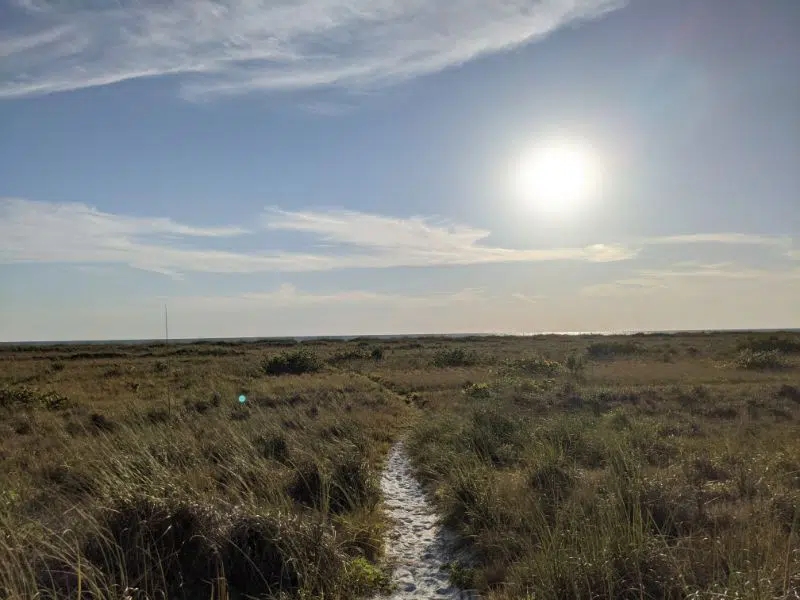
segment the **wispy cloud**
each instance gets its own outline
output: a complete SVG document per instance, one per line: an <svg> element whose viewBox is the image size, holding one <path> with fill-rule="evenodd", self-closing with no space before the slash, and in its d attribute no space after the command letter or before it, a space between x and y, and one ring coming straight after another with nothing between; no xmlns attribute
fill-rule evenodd
<svg viewBox="0 0 800 600"><path fill-rule="evenodd" d="M12 0L0 29L0 56L4 63L0 97L16 97L79 89L144 77L181 75L185 95L237 94L255 90L294 90L324 87L375 88L458 65L476 58L530 43L568 24L598 16L622 6L625 0L454 0L446 2L415 0L167 0L161 3L120 0L109 3L50 2L46 0Z"/></svg>
<svg viewBox="0 0 800 600"><path fill-rule="evenodd" d="M764 283L769 282L773 283L780 282L796 284L800 287L800 269L759 269L740 266L733 263L701 264L678 263L667 269L636 269L634 276L619 279L612 282L587 286L582 289L582 294L592 296L628 296L632 294L644 294L659 293L666 289L674 289L693 282L720 280Z"/></svg>
<svg viewBox="0 0 800 600"><path fill-rule="evenodd" d="M527 295L522 293L517 292L511 294L511 298L525 303L536 304L541 303L539 302L547 298L545 296L540 294L534 295Z"/></svg>
<svg viewBox="0 0 800 600"><path fill-rule="evenodd" d="M235 226L202 227L181 223L165 218L134 217L103 212L82 204L53 204L14 198L0 198L0 264L34 262L87 264L124 264L136 268L177 276L189 272L223 273L302 272L365 268L425 267L525 262L574 261L601 263L631 260L637 257L640 247L663 243L663 238L640 239L632 247L624 243L599 243L582 247L530 248L505 248L488 244L489 230L419 216L404 218L340 210L287 211L276 208L267 209L252 229ZM735 270L728 265L689 265L676 265L672 271L639 271L634 280L662 281L671 277L747 277L759 271ZM669 244L682 243L761 244L783 247L782 239L742 234L699 234L669 238ZM228 239L228 246L234 249L240 236L248 236L248 248L254 248L259 241L265 245L261 251L223 250L210 246L205 240L216 238ZM292 251L268 246L271 230L292 234Z"/></svg>
<svg viewBox="0 0 800 600"><path fill-rule="evenodd" d="M410 294L390 294L365 290L349 290L332 293L317 293L304 291L291 284L286 283L271 291L222 296L179 296L170 298L171 303L182 308L213 310L246 310L252 308L298 308L318 306L330 307L335 305L357 307L374 306L384 308L422 308L445 307L461 304L471 304L484 301L488 298L482 289L466 289L453 292L414 295Z"/></svg>
<svg viewBox="0 0 800 600"><path fill-rule="evenodd" d="M619 244L596 244L580 248L510 249L481 245L491 234L486 230L419 217L399 218L349 211L284 211L272 208L265 213L264 226L268 229L290 231L310 234L326 242L352 248L368 249L371 256L381 259L388 266L460 265L505 262L534 262L564 260L579 260L593 262L611 262L633 258L637 252Z"/></svg>
<svg viewBox="0 0 800 600"><path fill-rule="evenodd" d="M259 252L227 251L198 247L203 237L243 236L249 231L238 227L200 228L160 218L136 218L102 212L81 204L56 205L19 199L0 199L0 263L40 262L63 263L115 263L172 275L188 272L228 273L250 273L272 271L297 272L357 268L415 267L569 260L595 262L610 262L632 258L636 253L618 244L597 244L583 248L509 249L479 245L490 235L488 231L465 226L440 223L417 217L405 219L342 211L290 212L273 209L267 212L263 226L266 230L280 230L310 235L315 242L325 241L325 250L313 246L306 252L290 252L279 249ZM186 244L187 238L195 238L193 245Z"/></svg>
<svg viewBox="0 0 800 600"><path fill-rule="evenodd" d="M777 235L765 235L738 233L698 233L696 234L688 234L667 236L653 237L642 240L643 243L654 245L712 244L748 245L769 246L788 248L792 247L792 237Z"/></svg>

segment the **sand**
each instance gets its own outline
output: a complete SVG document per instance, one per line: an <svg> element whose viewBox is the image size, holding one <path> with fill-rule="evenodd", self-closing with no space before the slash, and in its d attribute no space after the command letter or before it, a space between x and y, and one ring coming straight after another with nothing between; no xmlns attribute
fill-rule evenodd
<svg viewBox="0 0 800 600"><path fill-rule="evenodd" d="M446 532L438 525L436 516L413 472L401 441L392 448L381 481L381 485L387 510L393 526L386 543L387 558L394 568L392 580L396 588L388 598L392 600L421 599L473 599L478 597L469 592L459 591L450 585L448 572L442 568L448 561L448 541ZM376 596L380 598L385 600L388 596Z"/></svg>

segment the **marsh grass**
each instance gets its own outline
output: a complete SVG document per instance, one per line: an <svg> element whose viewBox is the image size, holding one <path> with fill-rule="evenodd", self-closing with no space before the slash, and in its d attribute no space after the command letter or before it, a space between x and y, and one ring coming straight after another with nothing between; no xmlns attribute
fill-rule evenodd
<svg viewBox="0 0 800 600"><path fill-rule="evenodd" d="M800 446L796 434L800 405L798 362L791 335L689 334L677 336L496 338L335 341L204 342L184 345L0 347L0 597L12 599L323 598L330 600L361 597L390 586L381 556L388 526L382 512L377 477L389 446L412 425L406 448L442 515L466 553L449 567L452 581L492 599L560 598L794 598L800 585ZM740 352L779 352L782 368L737 368Z"/></svg>
<svg viewBox="0 0 800 600"><path fill-rule="evenodd" d="M0 597L7 598L312 598L351 598L387 584L380 561L385 530L377 481L383 455L408 415L408 407L399 398L357 374L337 373L267 378L248 367L211 369L194 356L180 362L171 360L169 370L140 364L87 364L69 368L71 379L38 389L6 383L0 396L2 479L0 502ZM170 411L160 395L148 393L175 377L191 385L174 387L177 397ZM245 387L254 399L242 407L234 398ZM106 388L101 401L85 389ZM255 350L249 360L256 368L261 359ZM134 376L140 381L137 389L128 385ZM116 369L122 374L109 378L108 369Z"/></svg>
<svg viewBox="0 0 800 600"><path fill-rule="evenodd" d="M421 476L430 485L446 524L454 529L473 560L457 569L457 577L493 598L760 598L794 598L800 588L799 490L795 474L800 466L800 442L795 434L800 410L783 406L789 387L748 388L737 393L726 387L720 395L704 387L651 389L634 392L557 384L549 390L531 384L522 394L519 383L501 379L491 384L492 396L470 393L460 395L458 405L445 412L432 407L427 417L419 421L407 445ZM717 417L715 410L747 406L746 395L758 392L761 403L746 421ZM786 420L774 417L777 406L786 411Z"/></svg>

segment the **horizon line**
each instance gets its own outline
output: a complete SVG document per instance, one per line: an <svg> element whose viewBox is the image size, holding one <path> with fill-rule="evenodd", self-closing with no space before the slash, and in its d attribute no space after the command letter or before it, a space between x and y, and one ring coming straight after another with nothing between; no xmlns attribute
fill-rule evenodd
<svg viewBox="0 0 800 600"><path fill-rule="evenodd" d="M800 333L800 328L745 328L650 330L580 331L502 332L421 333L393 334L351 334L345 335L273 336L205 337L174 338L169 340L169 344L189 344L203 342L234 342L251 343L275 341L292 341L296 342L330 340L341 341L351 341L357 339L389 340L423 338L510 337L535 337L560 336L565 337L659 335L736 333ZM167 345L163 338L130 338L124 339L43 340L0 341L0 346L98 345L103 344L137 345L154 344Z"/></svg>

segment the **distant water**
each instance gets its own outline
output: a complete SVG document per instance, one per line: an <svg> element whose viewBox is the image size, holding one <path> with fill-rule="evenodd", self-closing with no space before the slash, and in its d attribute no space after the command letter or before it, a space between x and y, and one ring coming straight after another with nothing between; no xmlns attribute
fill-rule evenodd
<svg viewBox="0 0 800 600"><path fill-rule="evenodd" d="M434 333L420 334L353 335L311 336L250 337L218 338L186 338L170 339L169 344L188 344L200 342L212 343L219 342L262 342L285 340L299 341L332 340L346 341L356 339L390 340L424 338L448 338L455 339L473 337L494 337L577 336L653 335L732 333L800 333L800 329L789 328L787 329L739 329L713 330L633 330L611 331L580 331L574 332L566 331L510 333L470 333L438 334ZM108 345L112 344L125 345L138 345L164 343L164 338L152 339L106 340L68 340L0 342L0 345Z"/></svg>

